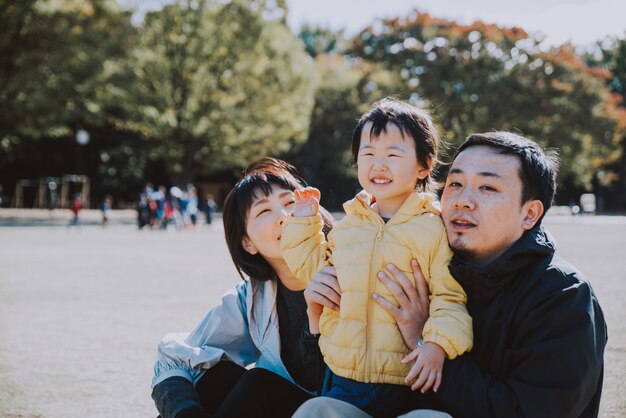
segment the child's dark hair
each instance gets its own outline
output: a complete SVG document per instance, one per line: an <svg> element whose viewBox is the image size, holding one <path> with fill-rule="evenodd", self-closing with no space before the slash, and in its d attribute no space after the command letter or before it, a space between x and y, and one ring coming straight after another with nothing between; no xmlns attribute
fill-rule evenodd
<svg viewBox="0 0 626 418"><path fill-rule="evenodd" d="M428 113L421 109L408 103L388 97L375 102L366 113L361 116L353 132L352 139L352 145L353 163L357 163L362 133L365 126L371 122L369 135L373 139L379 137L381 133L386 133L389 124L393 124L402 132L403 136L413 139L416 150L416 159L422 168L432 168L437 162L439 143L437 131ZM432 191L435 186L431 172L423 179L418 180L415 188L421 191Z"/></svg>
<svg viewBox="0 0 626 418"><path fill-rule="evenodd" d="M241 277L245 279L244 275L260 280L269 280L275 276L274 270L260 254L250 254L243 248L242 241L246 234L247 215L253 203L262 196L268 197L272 192L272 186L292 191L306 186L305 182L297 173L295 167L281 160L273 158L265 158L247 168L242 177L231 190L226 198L223 209L223 221L226 241L232 260ZM324 221L324 233L326 234L332 229L333 223L332 217L324 208L320 207L320 213Z"/></svg>

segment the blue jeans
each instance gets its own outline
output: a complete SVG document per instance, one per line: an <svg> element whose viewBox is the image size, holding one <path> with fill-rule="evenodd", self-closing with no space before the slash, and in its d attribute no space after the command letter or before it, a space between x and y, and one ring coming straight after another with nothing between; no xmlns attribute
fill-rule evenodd
<svg viewBox="0 0 626 418"><path fill-rule="evenodd" d="M335 375L329 368L327 368L322 392L322 396L333 398L347 402L357 407L376 418L381 417L395 417L417 408L419 404L420 393L411 391L410 386L372 383L363 383Z"/></svg>

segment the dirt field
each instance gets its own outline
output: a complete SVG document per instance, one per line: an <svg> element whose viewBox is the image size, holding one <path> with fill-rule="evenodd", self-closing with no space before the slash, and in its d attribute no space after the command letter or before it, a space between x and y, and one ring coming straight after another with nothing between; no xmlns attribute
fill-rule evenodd
<svg viewBox="0 0 626 418"><path fill-rule="evenodd" d="M104 230L94 225L87 225L79 229L67 229L62 222L50 222L41 227L31 221L28 227L15 226L19 221L0 223L0 417L153 417L157 414L150 397L150 384L156 344L165 333L190 330L226 289L236 283L237 277L226 250L221 226L178 232L137 231L132 225L117 223ZM606 354L605 387L601 410L602 417L626 417L626 251L626 221L622 218L558 219L548 221L549 228L558 241L558 253L583 271L590 279L604 308L609 328L609 345Z"/></svg>

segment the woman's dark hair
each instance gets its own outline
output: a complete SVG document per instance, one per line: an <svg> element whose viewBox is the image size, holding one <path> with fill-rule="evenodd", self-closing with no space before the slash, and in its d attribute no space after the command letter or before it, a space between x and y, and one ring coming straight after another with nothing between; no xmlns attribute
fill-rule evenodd
<svg viewBox="0 0 626 418"><path fill-rule="evenodd" d="M292 191L306 186L306 182L298 175L295 167L281 160L267 157L252 165L246 169L242 177L235 185L226 198L223 209L223 221L226 241L231 257L236 268L242 278L246 276L260 280L269 280L275 276L274 270L260 254L250 254L243 247L242 241L246 234L247 215L253 203L262 196L268 197L272 192L273 186ZM324 208L320 207L320 213L324 222L323 233L328 234L333 226L333 218Z"/></svg>

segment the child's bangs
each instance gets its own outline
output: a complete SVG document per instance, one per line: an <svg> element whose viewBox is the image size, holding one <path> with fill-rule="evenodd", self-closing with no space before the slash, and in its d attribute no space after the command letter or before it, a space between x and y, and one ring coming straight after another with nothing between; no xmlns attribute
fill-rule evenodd
<svg viewBox="0 0 626 418"><path fill-rule="evenodd" d="M382 119L376 119L371 121L371 125L369 135L372 140L378 139L383 133L387 134L390 126L395 126L402 134L405 139L411 139L414 135L414 133L407 124L397 120L389 119L384 120Z"/></svg>

